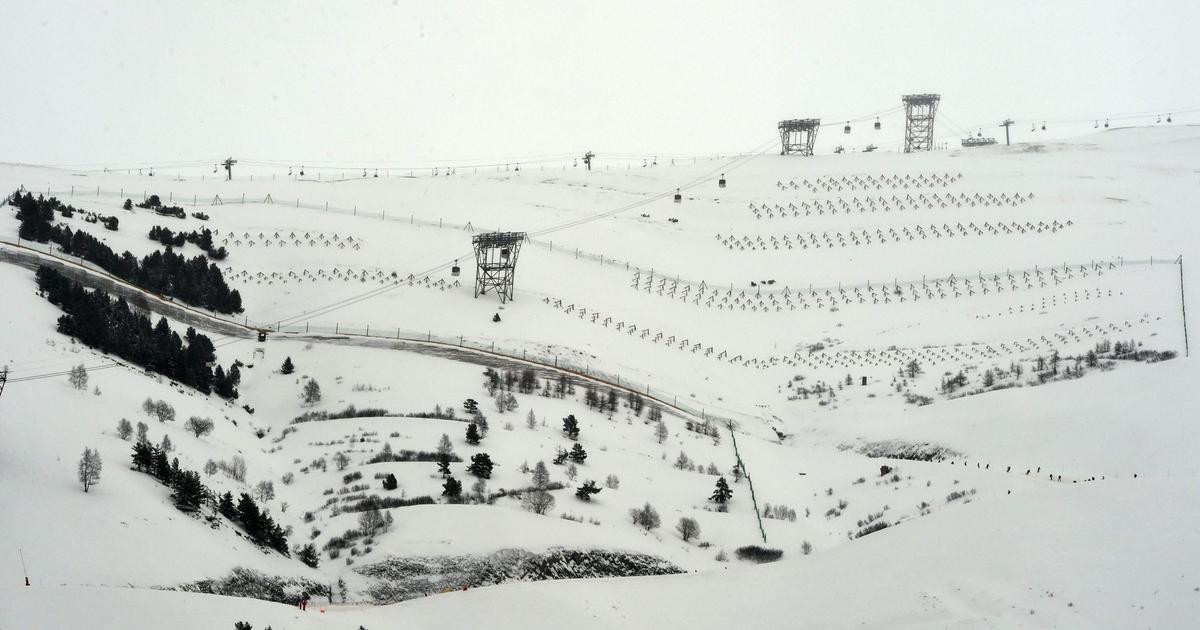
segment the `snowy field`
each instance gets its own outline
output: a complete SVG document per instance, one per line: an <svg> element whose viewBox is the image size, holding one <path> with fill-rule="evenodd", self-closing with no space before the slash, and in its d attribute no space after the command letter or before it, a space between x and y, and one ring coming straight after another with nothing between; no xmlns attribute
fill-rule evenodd
<svg viewBox="0 0 1200 630"><path fill-rule="evenodd" d="M212 334L220 364L243 362L240 398L233 405L112 360L54 331L59 310L37 295L32 271L0 264L5 330L0 357L11 373L0 400L0 535L8 580L0 591L0 628L227 628L239 619L277 628L430 627L470 621L486 609L498 627L1113 627L1184 627L1200 614L1200 540L1195 532L1197 368L1186 354L1181 291L1197 296L1200 276L1180 263L1200 260L1194 202L1200 169L1200 126L1113 129L1064 142L914 154L726 157L645 167L617 164L491 172L340 178L261 173L220 182L210 173L88 173L1 164L0 191L48 192L81 210L120 217L116 233L76 217L57 220L141 256L162 248L146 236L152 226L211 231L230 255L218 264L246 307L236 321L271 330L266 341ZM322 554L317 568L256 547L227 522L216 527L173 508L167 489L129 467L130 443L115 434L119 419L147 422L153 443L168 435L182 469L243 457L246 480L205 473L205 485L236 495L271 480L275 496L264 502L296 546L311 542ZM653 556L687 575L520 582L383 604L371 565L592 549ZM531 486L530 467L543 460L561 488L547 514L533 514L511 495L480 503L447 504L435 462L368 462L383 449L433 451L444 433L461 459L450 467L470 495L469 456L486 452L496 464L484 494ZM486 356L365 347L360 336L430 339L495 350L539 365L539 387L502 413L483 386ZM332 603L318 597L308 612L261 600L159 590L226 576L239 567L347 590ZM495 229L525 231L512 302L473 295L472 235ZM544 395L557 364L649 395L646 411L635 412L622 388L617 409L599 414L584 403L585 379L563 398ZM390 508L394 526L330 555L331 541L360 526L352 498L433 496L434 504ZM573 446L561 429L566 415L577 416L587 458L574 473L550 463L558 449ZM1157 363L1086 355L1105 341L1179 355ZM105 464L101 483L84 495L74 477L82 448L97 448ZM175 218L121 205L152 194L210 218ZM477 399L490 427L478 446L465 441L465 399ZM783 550L781 561L757 567L734 552L751 543ZM349 406L380 410L365 417L292 423L307 411L337 412ZM661 515L662 527L647 531L630 523L629 510L649 502ZM178 419L162 423L141 412L147 396L173 405ZM0 220L0 247L17 248L17 223L10 208ZM55 374L78 364L93 368L82 391ZM722 476L735 492L726 512L707 499ZM191 415L214 419L214 432L197 438L182 426ZM682 516L697 520L700 537L685 541L673 528ZM299 394L308 380L320 382L322 399L305 405ZM603 488L589 503L573 496L585 479ZM732 475L739 454L754 486ZM19 549L34 586L21 587ZM662 408L665 434L647 416ZM771 504L784 518L756 518Z"/></svg>

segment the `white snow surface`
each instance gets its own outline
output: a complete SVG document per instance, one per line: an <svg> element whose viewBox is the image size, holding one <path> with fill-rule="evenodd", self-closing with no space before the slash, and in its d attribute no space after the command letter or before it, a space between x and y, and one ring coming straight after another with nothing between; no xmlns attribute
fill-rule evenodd
<svg viewBox="0 0 1200 630"><path fill-rule="evenodd" d="M71 390L64 376L8 383L0 401L0 628L229 628L237 619L275 628L435 627L487 618L497 627L1062 627L1067 628L1188 627L1200 603L1197 479L1197 366L1184 352L1179 258L1200 261L1194 200L1200 164L1200 127L1116 129L1066 142L913 155L773 156L648 168L502 172L318 181L289 178L219 181L190 174L149 177L0 165L0 190L50 191L78 208L121 217L116 233L76 218L60 220L142 256L159 246L145 237L152 226L217 229L231 256L220 264L247 304L239 320L284 329L264 342L213 335L220 364L246 363L236 406L127 366L92 370L86 391ZM215 529L172 508L167 489L128 468L130 445L115 435L117 420L145 421L153 443L169 434L183 468L242 455L249 465L247 483L205 474L206 485L238 494L262 479L275 482L272 516L293 530L291 544L323 544L358 524L355 513L334 514L327 502L352 484L368 484L367 494L439 497L442 481L431 463L365 463L383 447L431 451L445 432L462 458L487 451L497 463L489 491L529 486L529 467L571 444L559 429L566 414L578 416L589 457L571 484L563 467L550 466L557 504L545 517L527 512L511 497L490 504L393 507L394 526L348 565L349 549L314 568L253 546L228 522ZM762 519L767 545L785 551L779 563L757 566L734 558L736 547L763 542L747 483L732 483L733 443L726 429L718 443L684 426L701 418L667 408L668 439L659 445L644 413L590 411L578 392L563 399L516 393L519 409L499 414L482 385L482 363L350 343L343 335L302 336L309 331L448 339L596 373L696 411L732 419L758 507L783 504L797 512L796 520ZM389 606L369 606L368 580L353 569L388 558L472 555L557 548L624 550L661 557L689 573L677 576L518 583L439 594ZM53 330L60 311L35 294L32 271L1 264L0 360L14 379L112 362ZM352 603L314 603L307 613L271 602L157 590L226 574L238 567L326 584L346 579ZM519 258L515 300L503 306L491 295L473 299L469 236L493 227L531 232ZM1072 379L1036 384L1035 361L1057 350L1068 365L1104 338L1179 353L1179 359L1150 364L1128 361ZM479 400L491 430L478 447L465 443L463 421L401 417L439 407L458 411L467 397ZM937 463L864 457L858 446L888 443L935 445L955 453ZM180 220L119 206L146 191L212 217ZM938 392L940 380L963 370L972 391L992 367L1007 389L951 398ZM935 175L955 175L948 185L851 189L852 178ZM303 412L350 406L388 409L390 416L288 424ZM105 463L101 482L85 495L74 478L82 448L97 447ZM648 501L662 514L663 527L648 534L630 524L627 511ZM727 514L712 510L712 461L736 492ZM179 419L165 424L141 414L145 397L170 401ZM572 496L576 484L620 477L588 504ZM214 419L216 431L197 439L181 426L192 414ZM682 515L698 519L703 548L672 530ZM304 407L297 395L308 377L322 384L323 401ZM1022 195L1021 203L983 204L974 194ZM905 202L905 198L966 195L971 203ZM15 244L17 221L0 216L0 240ZM876 513L890 528L851 539ZM538 232L628 206L628 210L554 232ZM730 234L766 243L742 249L721 244ZM395 473L401 489L384 492L376 473ZM897 372L912 357L925 373L908 379ZM702 468L697 472L672 467L681 451ZM1200 282L1189 267L1182 286L1195 296ZM473 481L459 463L452 470L468 491ZM930 396L932 405L907 404L905 394ZM799 392L820 382L837 396ZM344 472L331 462L337 451L351 456ZM295 375L277 372L285 356L296 362ZM816 212L816 201L832 201L838 212ZM22 585L21 552L34 586ZM330 311L324 306L381 291ZM681 205L665 194L684 187Z"/></svg>

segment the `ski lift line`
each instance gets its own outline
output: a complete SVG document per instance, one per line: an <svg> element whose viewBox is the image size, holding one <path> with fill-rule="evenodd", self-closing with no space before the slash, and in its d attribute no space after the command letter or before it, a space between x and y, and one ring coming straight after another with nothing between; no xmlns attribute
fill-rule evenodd
<svg viewBox="0 0 1200 630"><path fill-rule="evenodd" d="M577 151L560 153L517 156L497 156L462 158L446 158L442 159L434 158L424 161L414 161L408 160L402 161L367 159L347 159L325 160L293 159L262 158L252 157L242 160L248 163L276 166L319 165L323 167L334 167L343 166L347 168L367 166L375 166L393 168L407 168L419 164L442 165L452 165L463 162L480 163L484 162L505 164L518 161L522 162L533 160L577 157Z"/></svg>
<svg viewBox="0 0 1200 630"><path fill-rule="evenodd" d="M530 237L542 236L588 223L647 205L654 202L675 195L673 191L669 190L662 193L617 208L548 228L529 232ZM744 165L754 158L762 154L766 148L772 146L777 142L777 138L773 137L749 153L738 157L716 167L676 188L681 191L693 188L700 184L711 180L721 173L731 172Z"/></svg>
<svg viewBox="0 0 1200 630"><path fill-rule="evenodd" d="M1082 123L1107 120L1114 121L1147 118L1168 113L1175 116L1200 112L1200 107L1193 106L1188 108L1163 108L1141 112L1099 116L1074 118L1028 118L1017 121L1023 124L1027 120L1033 122L1058 123L1062 124L1071 123Z"/></svg>
<svg viewBox="0 0 1200 630"><path fill-rule="evenodd" d="M245 165L270 168L289 168L302 165L310 170L332 170L379 169L403 171L408 170L428 170L436 168L448 169L487 168L506 166L516 166L562 162L578 156L574 154L566 155L535 158L516 158L506 161L462 163L454 161L421 164L405 163L357 162L340 162L332 164L320 164L303 161L280 162L255 160L240 160Z"/></svg>
<svg viewBox="0 0 1200 630"><path fill-rule="evenodd" d="M1175 117L1200 112L1200 107L1180 109L1160 109L1143 112L1113 115L1106 115L1083 118L1049 118L1035 117L1013 118L1015 124L1034 124L1040 128L1042 124L1079 124L1109 121L1124 121L1140 119L1145 119L1168 114ZM994 121L989 121L970 127L975 128L979 127L986 128L994 126ZM939 118L943 115L940 111Z"/></svg>
<svg viewBox="0 0 1200 630"><path fill-rule="evenodd" d="M404 285L398 283L375 288L358 295L339 300L313 310L282 318L276 319L276 325L281 326L328 314L390 292ZM673 189L608 211L527 234L530 238L552 233L611 216L655 202L673 195ZM755 157L762 154L767 147L773 146L777 139L773 135L771 139L756 147L749 153L736 157L676 188L681 190L691 188L711 179L721 173L728 173L745 164ZM474 252L467 252L449 261L413 275L420 277L448 269L454 265L454 260L471 257Z"/></svg>
<svg viewBox="0 0 1200 630"><path fill-rule="evenodd" d="M948 116L944 110L940 110L937 114L937 118L945 121L950 129L959 137L967 136L971 135L969 129L958 124L952 117Z"/></svg>
<svg viewBox="0 0 1200 630"><path fill-rule="evenodd" d="M180 165L193 166L204 166L225 158L208 159L168 160L161 161L155 160L149 161L103 162L59 163L45 163L29 164L33 166L52 167L109 167L114 169L147 168L161 166L176 166Z"/></svg>
<svg viewBox="0 0 1200 630"><path fill-rule="evenodd" d="M29 382L53 378L57 378L68 375L71 370L66 370L46 373L35 374L13 378L8 378L7 383L11 384L14 383ZM119 361L111 361L90 367L85 366L85 369L89 372L104 370L116 367L131 366L142 368L136 364ZM234 343L247 340L246 338L228 337L224 337L220 343L214 343L214 348L219 348L226 347Z"/></svg>

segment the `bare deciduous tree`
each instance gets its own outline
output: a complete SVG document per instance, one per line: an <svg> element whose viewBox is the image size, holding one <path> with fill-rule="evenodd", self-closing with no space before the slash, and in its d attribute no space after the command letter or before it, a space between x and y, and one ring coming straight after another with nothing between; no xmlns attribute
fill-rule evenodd
<svg viewBox="0 0 1200 630"><path fill-rule="evenodd" d="M695 519L688 517L681 517L676 526L677 531L685 542L698 537L700 533L700 528L698 523Z"/></svg>
<svg viewBox="0 0 1200 630"><path fill-rule="evenodd" d="M85 493L89 491L90 487L99 483L102 467L102 462L98 451L89 448L85 448L78 464L78 476L79 480L83 486Z"/></svg>
<svg viewBox="0 0 1200 630"><path fill-rule="evenodd" d="M540 489L536 489L526 493L522 498L522 507L539 515L543 515L548 511L553 508L555 501L554 497L547 491Z"/></svg>

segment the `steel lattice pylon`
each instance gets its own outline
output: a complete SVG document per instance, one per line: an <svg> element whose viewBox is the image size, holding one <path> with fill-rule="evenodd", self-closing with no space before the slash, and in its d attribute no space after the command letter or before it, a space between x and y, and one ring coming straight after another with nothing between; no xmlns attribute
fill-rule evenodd
<svg viewBox="0 0 1200 630"><path fill-rule="evenodd" d="M502 303L513 299L513 290L516 260L522 243L526 238L526 232L494 232L476 235L472 238L477 266L475 298L494 288Z"/></svg>
<svg viewBox="0 0 1200 630"><path fill-rule="evenodd" d="M785 120L778 123L778 127L781 139L781 155L786 155L794 153L809 156L813 155L813 147L816 135L820 125L820 119L797 119Z"/></svg>
<svg viewBox="0 0 1200 630"><path fill-rule="evenodd" d="M933 150L933 134L936 109L940 101L940 94L914 94L902 96L906 119L904 153Z"/></svg>

